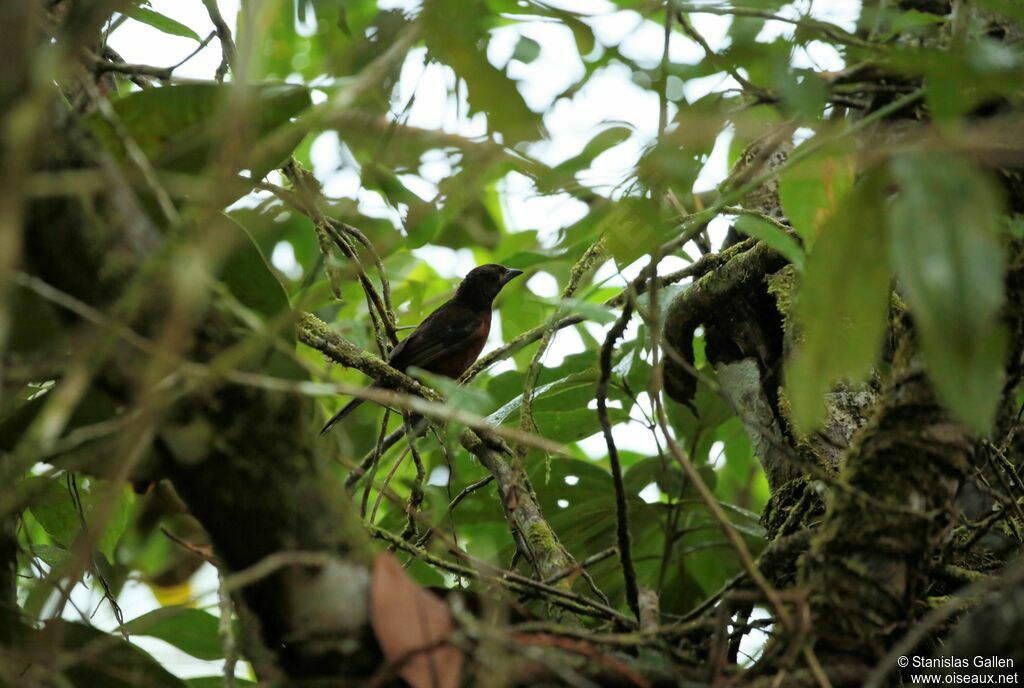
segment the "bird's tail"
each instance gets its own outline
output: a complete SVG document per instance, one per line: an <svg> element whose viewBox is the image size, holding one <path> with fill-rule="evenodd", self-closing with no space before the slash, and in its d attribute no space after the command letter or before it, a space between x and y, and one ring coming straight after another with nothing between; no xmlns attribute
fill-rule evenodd
<svg viewBox="0 0 1024 688"><path fill-rule="evenodd" d="M366 400L358 397L353 399L349 402L330 419L324 426L320 432L321 436L330 431L335 425L343 420L361 404Z"/></svg>

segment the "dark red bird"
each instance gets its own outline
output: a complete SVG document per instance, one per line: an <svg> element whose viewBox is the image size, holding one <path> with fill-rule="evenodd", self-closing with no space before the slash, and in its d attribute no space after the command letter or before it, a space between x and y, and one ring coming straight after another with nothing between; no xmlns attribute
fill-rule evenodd
<svg viewBox="0 0 1024 688"><path fill-rule="evenodd" d="M394 348L388 361L391 366L402 372L413 366L429 372L456 379L462 375L478 357L489 335L493 301L505 284L522 274L522 270L510 269L498 264L485 264L470 271L460 284L453 298L434 311L405 339ZM330 419L321 431L321 435L327 432L363 402L363 398L354 398ZM378 382L374 387L382 387Z"/></svg>

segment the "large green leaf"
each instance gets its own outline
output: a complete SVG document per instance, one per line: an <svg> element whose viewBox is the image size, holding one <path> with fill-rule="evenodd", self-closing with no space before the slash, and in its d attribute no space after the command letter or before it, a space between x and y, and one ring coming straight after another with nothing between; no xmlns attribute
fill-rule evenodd
<svg viewBox="0 0 1024 688"><path fill-rule="evenodd" d="M597 379L597 371L590 370L571 374L559 379L536 387L532 396L535 410L543 408L540 400L553 396L580 389L586 390L588 398L591 390L593 390ZM517 416L522 403L522 389L520 385L512 398L488 417L490 423L499 425L504 423L509 419ZM521 378L521 376L513 374L509 377ZM560 406L565 411L568 407Z"/></svg>
<svg viewBox="0 0 1024 688"><path fill-rule="evenodd" d="M786 387L794 420L801 429L808 430L819 424L824 412L823 395L836 380L842 377L857 379L867 373L879 353L887 316L891 273L881 208L883 201L883 181L879 175L871 174L860 182L844 200L824 226L808 257L798 296L796 316L803 338L787 368Z"/></svg>
<svg viewBox="0 0 1024 688"><path fill-rule="evenodd" d="M290 120L311 105L309 90L303 86L287 84L267 84L249 87L228 84L198 83L148 89L130 94L111 103L121 124L148 159L157 169L188 173L199 172L216 158L228 127L243 129L246 144L251 147L262 138L289 125ZM302 138L300 130L294 136L282 137L283 144L256 160L244 160L241 166L249 168L255 178L260 178L282 161ZM122 141L107 121L94 114L89 121L93 131L109 150L122 157L126 156Z"/></svg>
<svg viewBox="0 0 1024 688"><path fill-rule="evenodd" d="M578 441L600 432L601 428L596 411L585 407L562 411L550 411L534 413L534 418L541 435L556 442L568 443ZM613 425L629 420L629 414L627 410L616 408L608 408L609 421Z"/></svg>
<svg viewBox="0 0 1024 688"><path fill-rule="evenodd" d="M205 660L221 659L225 655L218 634L219 620L215 616L198 609L176 606L157 608L126 623L123 628L129 635L142 635L158 638L194 657Z"/></svg>
<svg viewBox="0 0 1024 688"><path fill-rule="evenodd" d="M988 179L961 160L945 155L918 154L896 157L889 166L900 193L889 208L890 236L894 263L921 338L921 346L930 377L942 400L970 430L983 434L990 430L1001 394L1006 334L998 316L1004 300L1005 262L1000 241L1000 203Z"/></svg>

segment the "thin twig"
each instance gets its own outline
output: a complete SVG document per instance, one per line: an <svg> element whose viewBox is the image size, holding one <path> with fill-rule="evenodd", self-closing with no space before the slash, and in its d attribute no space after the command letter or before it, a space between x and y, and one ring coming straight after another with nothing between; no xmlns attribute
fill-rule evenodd
<svg viewBox="0 0 1024 688"><path fill-rule="evenodd" d="M414 420L410 414L405 414L403 421L408 443L409 450L413 460L416 472L407 505L408 520L407 525L401 536L404 540L412 540L417 534L415 515L422 503L424 498L423 484L426 478L424 464L416 446L416 437L413 426Z"/></svg>
<svg viewBox="0 0 1024 688"><path fill-rule="evenodd" d="M233 627L234 607L232 599L225 587L225 576L219 571L218 580L218 605L219 609L218 634L225 659L223 670L224 684L225 688L234 688L237 684L235 674L235 668L238 658L237 645L235 640Z"/></svg>
<svg viewBox="0 0 1024 688"><path fill-rule="evenodd" d="M615 489L618 550L624 575L626 600L638 621L640 617L638 581L632 557L628 502L624 484L621 463L613 435L607 407L607 394L611 368L612 352L616 342L623 334L632 316L632 301L626 303L620 316L608 333L600 352L600 373L596 393L597 413L605 440Z"/></svg>
<svg viewBox="0 0 1024 688"><path fill-rule="evenodd" d="M524 377L522 399L520 410L520 430L524 432L536 432L537 428L533 416L533 402L534 390L540 374L542 360L557 329L552 326L562 315L560 307L558 313L549 321L547 329L540 335L540 343L528 367ZM571 269L569 278L561 294L562 300L570 298L576 293L584 276L590 273L605 252L602 242L599 241L589 247ZM525 457L524 448L520 447L516 454L520 463Z"/></svg>
<svg viewBox="0 0 1024 688"><path fill-rule="evenodd" d="M470 566L458 564L436 556L425 550L378 526L368 525L372 534L390 543L395 547L413 555L436 567L470 579L483 579L498 583L513 590L518 594L534 594L543 597L551 603L579 614L614 620L629 628L636 628L636 622L609 606L565 589L534 580L511 571L507 571L458 551L452 551Z"/></svg>
<svg viewBox="0 0 1024 688"><path fill-rule="evenodd" d="M215 73L215 79L218 83L222 83L229 69L235 71L236 50L231 31L220 11L216 0L202 0L205 7L214 26L222 48L222 60Z"/></svg>
<svg viewBox="0 0 1024 688"><path fill-rule="evenodd" d="M193 51L177 63L166 67L158 67L149 65L128 63L118 60L107 60L96 57L93 64L93 71L96 75L112 72L123 74L127 76L147 76L166 82L172 78L174 71L181 67L209 45L212 39L216 36L216 32L211 32Z"/></svg>
<svg viewBox="0 0 1024 688"><path fill-rule="evenodd" d="M567 569L550 577L544 581L546 584L551 585L569 576L582 571L593 565L612 557L619 553L617 547L611 547L594 554L579 562L573 567Z"/></svg>
<svg viewBox="0 0 1024 688"><path fill-rule="evenodd" d="M703 49L708 60L721 66L732 78L761 102L773 102L778 99L767 89L757 86L741 75L736 67L726 60L722 59L711 47L704 38L692 25L683 11L677 9L676 17L685 33Z"/></svg>

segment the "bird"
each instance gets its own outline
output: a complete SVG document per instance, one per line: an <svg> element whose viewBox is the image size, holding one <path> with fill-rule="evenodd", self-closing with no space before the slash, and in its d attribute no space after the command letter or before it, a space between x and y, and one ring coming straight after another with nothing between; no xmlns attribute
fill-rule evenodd
<svg viewBox="0 0 1024 688"><path fill-rule="evenodd" d="M524 272L492 263L476 267L465 276L451 299L429 314L415 330L392 350L387 362L395 369L404 372L413 366L431 373L457 379L476 361L489 335L494 299L506 284ZM349 402L326 423L320 432L322 436L344 419L365 400L357 396ZM381 388L385 386L378 382L370 388Z"/></svg>

